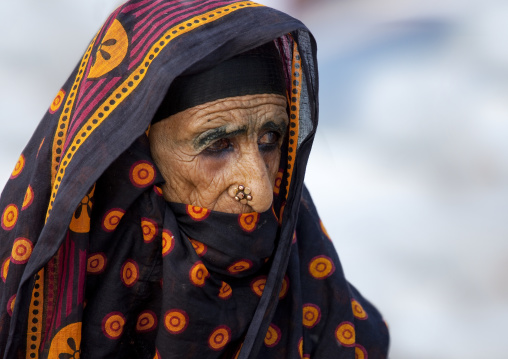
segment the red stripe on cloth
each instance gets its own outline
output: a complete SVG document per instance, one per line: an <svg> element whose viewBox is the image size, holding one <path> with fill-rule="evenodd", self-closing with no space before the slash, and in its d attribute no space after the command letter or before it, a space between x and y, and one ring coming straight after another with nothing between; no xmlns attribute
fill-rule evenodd
<svg viewBox="0 0 508 359"><path fill-rule="evenodd" d="M145 30L149 27L151 31L144 35L140 42L135 46L131 52L130 57L133 57L142 45L145 40L146 42L147 35L151 34L157 28L156 24L160 24L163 22L168 20L167 12L171 12L170 19L179 14L194 10L201 5L196 6L187 8L177 11L178 6L169 6L168 4L164 4L150 13L145 21L141 21L135 25L136 32L133 37L133 43L142 35ZM168 24L162 29L166 29L170 26L175 23L174 19L168 22ZM188 3L189 5L201 1L199 0L195 0ZM164 17L162 22L159 21L156 23L153 22L162 17ZM141 26L139 30L136 29ZM169 7L165 9L164 7ZM152 14L157 13L154 15Z"/></svg>
<svg viewBox="0 0 508 359"><path fill-rule="evenodd" d="M126 6L122 9L122 13L128 13L152 1L153 0L145 0L138 3L134 4L133 4Z"/></svg>
<svg viewBox="0 0 508 359"><path fill-rule="evenodd" d="M102 83L104 79L95 87L90 92L83 100L83 104L78 108L78 112L85 103L94 95L94 100L87 106L79 116L77 120L73 121L72 127L68 135L64 146L64 150L65 150L73 138L73 136L78 129L81 124L86 118L86 117L94 108L105 96L113 86L114 87L122 77L115 77L108 83L104 87L99 93L95 95L95 92Z"/></svg>
<svg viewBox="0 0 508 359"><path fill-rule="evenodd" d="M54 274L55 272L55 262L59 255L59 252L57 252L56 256L49 261L47 265L47 278L48 278L46 287L48 291L47 303L45 303L46 309L46 329L44 337L41 343L40 348L44 348L49 335L51 333L52 325L54 317L54 310L55 306L54 303L55 299L53 296Z"/></svg>
<svg viewBox="0 0 508 359"><path fill-rule="evenodd" d="M164 0L155 0L157 1L153 1L152 4L138 11L133 14L136 17L138 17L143 15L148 11L162 2ZM181 7L186 5L180 4L178 4L177 7Z"/></svg>
<svg viewBox="0 0 508 359"><path fill-rule="evenodd" d="M61 315L63 303L63 298L65 285L64 284L68 258L69 254L69 233L67 233L66 239L64 243L65 253L64 260L59 262L59 276L58 287L59 285L58 303L56 309L57 314L55 324L55 328L59 328L61 324Z"/></svg>
<svg viewBox="0 0 508 359"><path fill-rule="evenodd" d="M148 37L158 39L167 29L176 24L194 16L201 14L205 12L210 9L233 3L235 1L219 2L218 4L216 1L213 5L208 6L184 15L182 15L174 19L162 27L162 23L166 20L162 20L154 24L152 24L151 31L144 35L143 39L138 43L131 53L131 57L139 51L139 47L145 42ZM129 70L133 67L139 62L153 42L150 42L145 44L137 57L133 59L133 60L129 66ZM156 30L159 30L155 33L152 33ZM194 7L193 9L198 8Z"/></svg>
<svg viewBox="0 0 508 359"><path fill-rule="evenodd" d="M70 241L69 266L67 267L68 277L67 291L66 306L66 317L70 315L72 311L72 302L74 290L74 275L75 271L74 269L75 245L74 241Z"/></svg>
<svg viewBox="0 0 508 359"><path fill-rule="evenodd" d="M87 252L83 250L79 250L79 265L78 286L78 295L77 302L78 304L82 304L84 299L85 282L86 274L87 256Z"/></svg>

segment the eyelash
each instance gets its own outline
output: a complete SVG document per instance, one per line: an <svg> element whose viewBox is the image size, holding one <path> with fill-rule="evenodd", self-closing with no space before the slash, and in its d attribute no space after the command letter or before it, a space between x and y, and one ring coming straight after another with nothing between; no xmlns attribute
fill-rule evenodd
<svg viewBox="0 0 508 359"><path fill-rule="evenodd" d="M258 140L258 147L259 147L261 151L266 152L272 151L274 149L278 147L279 143L279 141L282 135L277 131L268 131L262 135ZM264 137L269 134L273 134L275 136L274 140L271 141L273 142L263 144L259 142Z"/></svg>
<svg viewBox="0 0 508 359"><path fill-rule="evenodd" d="M260 151L265 152L269 152L277 148L280 139L282 135L277 131L268 131L258 138L258 145ZM233 150L233 146L232 141L228 138L222 138L215 141L206 148L203 152L209 155L219 157ZM264 143L259 143L260 140L268 134L272 134L276 137L272 142L263 144ZM220 146L217 148L213 148L217 145Z"/></svg>
<svg viewBox="0 0 508 359"><path fill-rule="evenodd" d="M205 151L206 152L210 154L220 154L225 152L233 150L233 146L229 138L222 138L215 141L206 148ZM215 146L223 144L218 148L214 148Z"/></svg>

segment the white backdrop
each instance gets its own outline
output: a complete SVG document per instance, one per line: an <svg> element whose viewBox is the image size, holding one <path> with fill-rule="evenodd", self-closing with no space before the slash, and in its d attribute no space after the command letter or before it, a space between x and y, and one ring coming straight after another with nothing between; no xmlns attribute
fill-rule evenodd
<svg viewBox="0 0 508 359"><path fill-rule="evenodd" d="M500 1L403 0L312 1L307 7L283 0L263 2L291 13L308 25L318 40L321 81L321 122L305 179L341 258L346 275L385 315L392 334L391 358L442 359L506 357L508 348L504 324L508 318L508 144L506 137L508 126L508 3ZM5 183L19 155L42 116L104 19L121 2L110 0L65 1L61 0L3 2L0 44L0 183Z"/></svg>

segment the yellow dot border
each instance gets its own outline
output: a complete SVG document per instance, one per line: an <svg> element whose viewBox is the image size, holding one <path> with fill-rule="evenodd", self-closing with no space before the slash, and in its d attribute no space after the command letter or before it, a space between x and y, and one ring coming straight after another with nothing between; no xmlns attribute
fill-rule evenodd
<svg viewBox="0 0 508 359"><path fill-rule="evenodd" d="M37 273L32 294L32 298L30 304L29 311L26 352L27 358L39 358L39 352L42 336L43 313L44 311L43 304L44 300L43 296L44 290L44 267ZM35 337L35 339L31 338Z"/></svg>
<svg viewBox="0 0 508 359"><path fill-rule="evenodd" d="M286 192L286 199L288 198L289 190L294 169L297 148L298 144L299 132L300 104L302 85L301 58L298 49L298 45L294 41L293 48L292 74L291 79L292 81L291 92L288 96L288 103L290 103L289 141L288 146L288 158Z"/></svg>
<svg viewBox="0 0 508 359"><path fill-rule="evenodd" d="M60 116L53 141L51 173L51 181L53 186L55 181L61 159L63 155L63 147L65 142L70 121L73 107L77 97L77 92L84 75L85 70L90 58L91 53L97 37L97 34L89 45L80 63L78 73L70 90L67 97L66 97L61 101L65 103Z"/></svg>

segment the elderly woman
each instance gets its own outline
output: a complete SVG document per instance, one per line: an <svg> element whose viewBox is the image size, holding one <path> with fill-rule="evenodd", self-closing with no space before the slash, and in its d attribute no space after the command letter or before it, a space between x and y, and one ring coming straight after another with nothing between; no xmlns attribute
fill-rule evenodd
<svg viewBox="0 0 508 359"><path fill-rule="evenodd" d="M338 257L302 182L317 123L317 73L314 40L306 28L292 17L249 1L219 1L132 0L117 9L94 38L67 83L63 86L20 158L1 197L0 262L0 357L5 358L386 358L389 332L378 311L345 280Z"/></svg>

